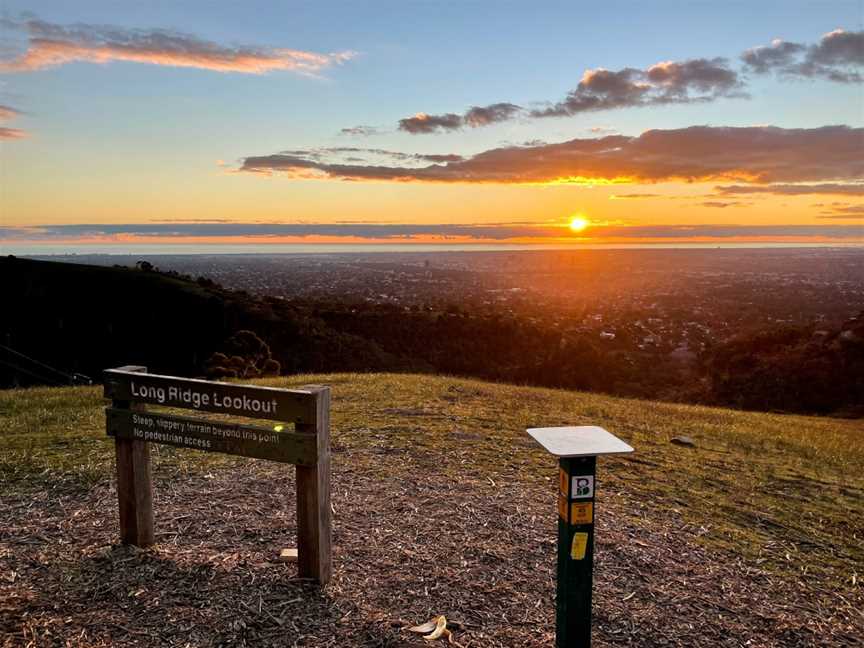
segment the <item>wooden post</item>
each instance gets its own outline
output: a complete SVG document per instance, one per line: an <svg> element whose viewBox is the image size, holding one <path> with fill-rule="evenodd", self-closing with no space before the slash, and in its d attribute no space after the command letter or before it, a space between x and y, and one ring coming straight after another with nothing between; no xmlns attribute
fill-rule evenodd
<svg viewBox="0 0 864 648"><path fill-rule="evenodd" d="M154 535L150 449L148 442L133 439L115 438L116 469L119 510L120 535L122 543L143 547L154 543ZM112 400L112 407L119 409L141 408L125 400ZM126 366L121 370L139 373L146 373L146 367L138 366Z"/></svg>
<svg viewBox="0 0 864 648"><path fill-rule="evenodd" d="M315 423L296 424L296 432L317 435L318 460L315 466L296 466L298 565L298 575L302 578L311 578L323 585L329 581L332 572L331 555L330 467L329 419L330 397L330 388L325 386L308 386L303 389L315 394Z"/></svg>

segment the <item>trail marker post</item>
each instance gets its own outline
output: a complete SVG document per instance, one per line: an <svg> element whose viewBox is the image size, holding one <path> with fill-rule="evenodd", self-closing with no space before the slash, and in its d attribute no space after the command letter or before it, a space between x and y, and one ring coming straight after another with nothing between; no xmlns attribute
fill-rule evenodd
<svg viewBox="0 0 864 648"><path fill-rule="evenodd" d="M591 644L591 633L596 475L596 459L598 455L616 454L633 452L633 448L602 428L594 426L531 428L526 431L545 449L559 459L557 581L556 602L556 648L589 648Z"/></svg>
<svg viewBox="0 0 864 648"><path fill-rule="evenodd" d="M331 575L330 458L329 427L330 389L325 386L309 386L299 389L283 389L173 377L147 373L146 367L128 366L104 371L104 396L113 400L106 410L106 431L115 441L121 543L144 546L154 543L154 532L150 462L150 442L294 464L296 469L298 575L325 584ZM147 410L144 405L154 405L172 409L184 409L279 422L277 426L250 425L223 419L177 416L172 413ZM283 430L281 423L294 424L294 430Z"/></svg>

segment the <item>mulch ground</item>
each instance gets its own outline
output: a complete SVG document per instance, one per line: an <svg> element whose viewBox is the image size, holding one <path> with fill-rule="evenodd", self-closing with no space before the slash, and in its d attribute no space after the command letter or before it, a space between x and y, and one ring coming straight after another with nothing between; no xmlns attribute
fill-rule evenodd
<svg viewBox="0 0 864 648"><path fill-rule="evenodd" d="M404 629L444 613L461 647L554 646L555 468L550 463L549 478L527 484L466 474L454 479L454 465L438 471L436 463L376 449L381 470L371 474L344 452L334 456L333 489L335 571L333 581L323 590L296 578L296 565L275 562L281 548L295 546L293 467L248 460L197 475L156 466L155 477L157 545L146 550L117 546L116 494L108 481L87 490L69 481L36 491L2 493L0 524L0 642L14 646L436 646ZM699 542L700 529L684 523L678 514L638 503L630 493L606 491L599 485L594 625L594 646L687 647L746 647L860 646L864 628L862 588L840 593L811 580L775 576L734 556L708 552Z"/></svg>

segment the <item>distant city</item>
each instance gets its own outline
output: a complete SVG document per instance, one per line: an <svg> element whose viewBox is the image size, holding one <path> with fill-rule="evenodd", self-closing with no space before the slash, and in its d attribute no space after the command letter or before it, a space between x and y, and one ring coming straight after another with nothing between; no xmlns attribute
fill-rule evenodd
<svg viewBox="0 0 864 648"><path fill-rule="evenodd" d="M764 248L746 249L523 251L457 251L321 254L187 255L82 255L45 257L50 259L101 265L130 265L146 260L161 271L206 278L230 289L272 298L385 304L408 309L452 310L517 317L565 335L588 336L612 350L664 356L686 368L706 346L738 333L788 326L814 326L827 332L864 309L864 248Z"/></svg>

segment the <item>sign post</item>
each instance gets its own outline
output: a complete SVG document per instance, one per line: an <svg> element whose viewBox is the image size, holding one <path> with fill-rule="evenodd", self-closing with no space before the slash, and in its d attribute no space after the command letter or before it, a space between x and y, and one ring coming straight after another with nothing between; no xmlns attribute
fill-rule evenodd
<svg viewBox="0 0 864 648"><path fill-rule="evenodd" d="M149 445L155 443L295 464L297 473L297 543L299 576L325 584L331 577L331 536L330 499L329 386L311 386L293 390L180 378L147 373L145 367L127 366L105 371L105 397L112 399L112 406L106 409L106 431L115 441L121 543L142 546L153 544L154 533ZM280 422L274 427L236 423L219 419L180 416L146 409L146 404L175 409L185 409ZM294 424L294 430L283 430L282 423Z"/></svg>
<svg viewBox="0 0 864 648"><path fill-rule="evenodd" d="M591 618L593 575L596 463L597 456L632 452L633 448L602 428L594 426L531 428L527 431L536 441L559 460L557 581L556 600L556 648L589 648L591 644Z"/></svg>

